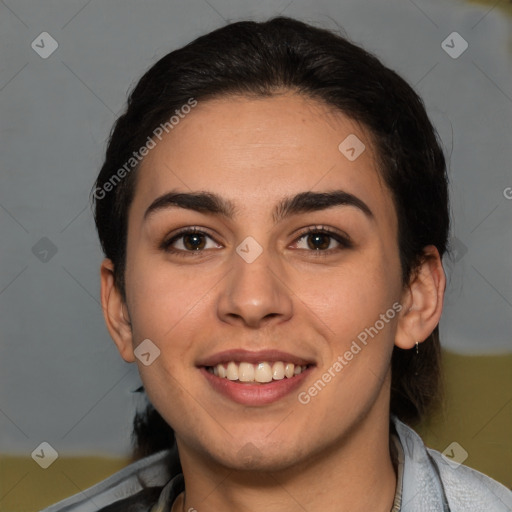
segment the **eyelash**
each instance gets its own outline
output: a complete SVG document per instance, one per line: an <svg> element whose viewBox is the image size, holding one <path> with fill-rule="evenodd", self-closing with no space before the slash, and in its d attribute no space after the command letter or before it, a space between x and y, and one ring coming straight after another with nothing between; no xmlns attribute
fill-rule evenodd
<svg viewBox="0 0 512 512"><path fill-rule="evenodd" d="M324 226L312 226L302 231L295 239L294 243L311 234L323 234L335 240L341 246L333 249L318 250L299 249L310 253L315 257L324 257L344 249L352 248L353 244L348 237L343 235ZM205 231L196 227L188 227L180 230L169 239L163 241L160 245L160 249L171 254L183 257L201 257L206 249L196 250L173 249L172 244L186 235L195 234L203 235L215 241L211 235Z"/></svg>

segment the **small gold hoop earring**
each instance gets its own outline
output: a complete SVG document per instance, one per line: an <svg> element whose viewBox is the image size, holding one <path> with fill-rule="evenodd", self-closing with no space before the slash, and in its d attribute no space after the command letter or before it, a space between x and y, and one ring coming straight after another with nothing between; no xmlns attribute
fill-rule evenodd
<svg viewBox="0 0 512 512"><path fill-rule="evenodd" d="M419 354L419 342L416 342L416 354Z"/></svg>

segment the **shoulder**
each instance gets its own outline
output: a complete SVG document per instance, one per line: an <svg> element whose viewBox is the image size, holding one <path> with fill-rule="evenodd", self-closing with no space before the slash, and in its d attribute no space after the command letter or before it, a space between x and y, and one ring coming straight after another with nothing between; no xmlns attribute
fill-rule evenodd
<svg viewBox="0 0 512 512"><path fill-rule="evenodd" d="M134 462L106 479L80 493L65 499L41 511L42 512L105 512L117 510L116 502L123 502L123 508L118 510L146 510L140 507L146 505L146 500L153 500L159 493L161 489L180 469L176 450L165 450Z"/></svg>
<svg viewBox="0 0 512 512"><path fill-rule="evenodd" d="M488 512L512 512L512 491L491 478L469 467L450 461L439 452L425 447L423 442L416 432L394 417L392 420L397 431L404 454L403 502L404 510L431 510L427 505L435 504L441 510L452 512L478 512L484 510ZM407 508L407 501L414 502L414 507Z"/></svg>
<svg viewBox="0 0 512 512"><path fill-rule="evenodd" d="M512 491L488 476L478 471L463 465L450 464L440 452L432 449L427 449L438 469L448 500L453 511L461 511L468 512L485 510L491 512L512 512Z"/></svg>

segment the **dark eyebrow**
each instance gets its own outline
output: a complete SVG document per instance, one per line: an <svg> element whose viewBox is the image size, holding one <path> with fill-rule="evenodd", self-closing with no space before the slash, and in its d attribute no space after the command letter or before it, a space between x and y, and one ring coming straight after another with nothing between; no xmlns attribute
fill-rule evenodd
<svg viewBox="0 0 512 512"><path fill-rule="evenodd" d="M342 190L336 190L329 192L306 192L300 193L292 197L283 199L277 206L273 215L273 220L276 223L291 215L322 210L338 206L351 206L360 210L370 219L374 218L373 214L369 207L360 199L352 194Z"/></svg>
<svg viewBox="0 0 512 512"><path fill-rule="evenodd" d="M176 207L193 210L205 213L221 215L232 219L236 210L232 202L221 197L216 194L208 192L185 193L172 191L157 198L153 202L147 209L144 215L144 220L156 211L172 207Z"/></svg>
<svg viewBox="0 0 512 512"><path fill-rule="evenodd" d="M360 210L370 219L374 218L372 211L363 201L354 195L342 190L337 190L329 192L303 192L280 201L273 212L274 224L292 215L314 211L319 211L338 206L351 206ZM157 211L171 207L176 207L198 211L203 213L220 215L232 219L236 212L236 207L232 202L213 193L207 192L185 193L172 191L157 198L147 209L144 215L144 220Z"/></svg>

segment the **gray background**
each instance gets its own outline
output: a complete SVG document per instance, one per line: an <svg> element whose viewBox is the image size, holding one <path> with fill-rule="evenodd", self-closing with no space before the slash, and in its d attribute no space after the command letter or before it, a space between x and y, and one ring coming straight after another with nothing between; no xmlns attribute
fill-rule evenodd
<svg viewBox="0 0 512 512"><path fill-rule="evenodd" d="M339 31L342 26L351 39L373 52L412 83L424 99L443 140L450 160L455 259L445 262L450 279L441 329L444 348L467 354L512 352L512 277L510 262L512 243L512 202L503 193L512 185L510 135L512 123L511 18L505 14L506 0L484 5L452 0L365 1L355 0L303 1L203 0L169 1L74 0L70 1L0 0L0 229L1 237L0 282L0 452L28 455L42 441L48 441L60 453L128 454L131 422L139 398L132 392L141 384L135 366L123 363L105 329L99 301L99 266L102 256L94 229L88 196L102 159L107 136L126 99L126 93L146 69L167 52L212 29L242 18L262 19L281 13ZM55 53L43 60L30 45L45 30L59 43ZM470 44L467 50L455 60L440 45L455 30Z"/></svg>

